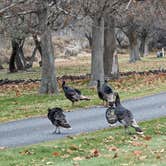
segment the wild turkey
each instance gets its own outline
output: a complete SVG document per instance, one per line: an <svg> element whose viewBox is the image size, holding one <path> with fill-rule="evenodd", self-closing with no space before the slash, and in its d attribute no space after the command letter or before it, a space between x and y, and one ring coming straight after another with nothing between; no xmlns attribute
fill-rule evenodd
<svg viewBox="0 0 166 166"><path fill-rule="evenodd" d="M59 134L61 133L60 131L60 127L66 128L70 128L72 127L68 124L62 109L57 107L50 109L49 107L47 116L48 118L56 128L54 132L53 133L53 134L57 133ZM57 131L58 129L58 132Z"/></svg>
<svg viewBox="0 0 166 166"><path fill-rule="evenodd" d="M108 84L107 80L105 80L103 85L101 87L101 83L99 79L97 82L97 92L100 99L103 100L103 105L105 100L106 102L106 107L108 105L113 106L113 96L114 98L113 94L113 90L111 86L109 85Z"/></svg>
<svg viewBox="0 0 166 166"><path fill-rule="evenodd" d="M76 102L80 100L91 100L87 97L82 95L80 90L76 89L73 88L66 85L65 81L63 81L62 86L64 93L67 99L69 99L72 103L72 107L74 104L74 102Z"/></svg>
<svg viewBox="0 0 166 166"><path fill-rule="evenodd" d="M142 134L143 134L143 131L142 130L138 125L131 111L122 106L120 100L119 94L116 92L113 94L116 96L115 103L115 115L117 116L117 120L124 125L125 129L125 131L129 129L128 128L129 126L133 127L136 131L137 133Z"/></svg>

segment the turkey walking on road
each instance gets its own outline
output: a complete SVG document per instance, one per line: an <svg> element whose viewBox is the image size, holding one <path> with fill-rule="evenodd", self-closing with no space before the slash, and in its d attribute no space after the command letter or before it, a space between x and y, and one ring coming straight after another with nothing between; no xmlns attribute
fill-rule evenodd
<svg viewBox="0 0 166 166"><path fill-rule="evenodd" d="M60 134L61 133L60 131L60 127L67 128L71 128L71 127L68 123L62 109L57 107L50 109L49 107L48 112L47 118L48 116L48 118L56 128L54 132L53 131L54 135L56 133Z"/></svg>

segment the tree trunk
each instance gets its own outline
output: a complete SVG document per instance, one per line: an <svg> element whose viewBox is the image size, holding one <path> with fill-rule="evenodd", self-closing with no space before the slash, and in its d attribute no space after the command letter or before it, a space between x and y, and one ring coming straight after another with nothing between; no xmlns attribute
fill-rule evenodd
<svg viewBox="0 0 166 166"><path fill-rule="evenodd" d="M113 54L113 59L112 68L111 72L112 71L111 73L113 78L118 79L119 77L119 69L118 56L116 49Z"/></svg>
<svg viewBox="0 0 166 166"><path fill-rule="evenodd" d="M41 43L36 34L34 37L34 39L36 47L39 52L41 57L41 61L39 62L40 68L42 65L42 54Z"/></svg>
<svg viewBox="0 0 166 166"><path fill-rule="evenodd" d="M18 70L25 70L26 66L26 60L25 59L23 50L24 40L19 40L18 43L18 47L17 54L15 58L16 58L16 65Z"/></svg>
<svg viewBox="0 0 166 166"><path fill-rule="evenodd" d="M141 41L140 46L140 50L139 48L140 52L140 56L143 57L148 55L149 53L149 42L147 38L141 38L141 39L140 43Z"/></svg>
<svg viewBox="0 0 166 166"><path fill-rule="evenodd" d="M89 33L90 34L86 33L85 32L85 37L86 37L89 43L89 47L92 48L92 35Z"/></svg>
<svg viewBox="0 0 166 166"><path fill-rule="evenodd" d="M144 54L144 56L148 56L149 54L149 42L150 41L146 40L145 41Z"/></svg>
<svg viewBox="0 0 166 166"><path fill-rule="evenodd" d="M91 86L95 86L97 82L95 81L100 80L102 82L104 82L104 73L103 62L104 44L104 19L103 17L100 19L96 19L94 20L94 24L92 28L92 48L91 65L91 80L89 85Z"/></svg>
<svg viewBox="0 0 166 166"><path fill-rule="evenodd" d="M12 72L16 72L17 70L15 64L15 58L17 54L18 50L19 47L17 42L14 41L16 40L12 40L12 52L9 62L9 70L12 74Z"/></svg>
<svg viewBox="0 0 166 166"><path fill-rule="evenodd" d="M145 46L145 38L141 38L140 42L140 46L139 50L140 52L140 56L143 57L144 56Z"/></svg>
<svg viewBox="0 0 166 166"><path fill-rule="evenodd" d="M35 59L35 56L38 49L39 52L42 60L42 56L41 53L42 55L41 47L41 43L36 34L35 36L34 34L33 38L35 43L35 47L32 53L32 55L30 59L29 64L26 65L27 68L31 68L33 65L33 63Z"/></svg>
<svg viewBox="0 0 166 166"><path fill-rule="evenodd" d="M2 61L0 59L0 69L4 69L2 65Z"/></svg>
<svg viewBox="0 0 166 166"><path fill-rule="evenodd" d="M51 32L47 24L46 24L48 16L48 2L43 0L41 5L42 5L41 13L40 11L38 14L40 27L41 29L41 46L42 64L42 76L40 88L40 93L44 94L51 93L58 93L57 82L55 74L54 57L54 52L53 45L52 41Z"/></svg>
<svg viewBox="0 0 166 166"><path fill-rule="evenodd" d="M12 52L9 63L9 71L12 72L16 72L18 70L25 70L26 64L25 58L24 56L23 49L24 41L20 39L21 40L12 39Z"/></svg>
<svg viewBox="0 0 166 166"><path fill-rule="evenodd" d="M34 65L33 64L37 50L37 48L36 46L33 50L32 55L29 61L26 65L26 68L30 68Z"/></svg>
<svg viewBox="0 0 166 166"><path fill-rule="evenodd" d="M106 17L105 22L104 39L104 76L109 78L112 77L113 61L113 55L115 51L116 47L115 31L114 24L114 19L113 17L109 18L111 17ZM118 71L115 72L115 68L114 71L114 72L116 76ZM116 66L119 64L117 62ZM116 62L118 61L114 61Z"/></svg>
<svg viewBox="0 0 166 166"><path fill-rule="evenodd" d="M128 61L133 62L137 62L135 61L140 60L139 49L137 40L137 36L135 31L130 31L129 35L128 36L130 45L129 50L130 48L130 60Z"/></svg>
<svg viewBox="0 0 166 166"><path fill-rule="evenodd" d="M34 35L33 38L36 46L41 56L42 56L42 53L41 44L40 40L39 40L37 35Z"/></svg>

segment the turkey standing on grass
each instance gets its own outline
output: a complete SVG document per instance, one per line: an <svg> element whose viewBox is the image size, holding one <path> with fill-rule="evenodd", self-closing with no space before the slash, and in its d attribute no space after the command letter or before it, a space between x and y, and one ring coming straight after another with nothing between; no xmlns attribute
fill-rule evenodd
<svg viewBox="0 0 166 166"><path fill-rule="evenodd" d="M66 81L63 81L62 86L64 92L67 99L69 99L72 103L72 107L74 104L74 102L76 102L80 100L91 100L87 97L82 95L80 90L76 89L73 88L66 85L65 82Z"/></svg>
<svg viewBox="0 0 166 166"><path fill-rule="evenodd" d="M72 127L68 124L64 114L63 115L63 110L60 108L56 107L51 109L49 107L48 112L47 118L48 116L48 118L56 128L54 132L53 133L53 134L57 133L59 134L61 133L60 131L60 127L66 128L70 128ZM58 132L57 131L58 129Z"/></svg>
<svg viewBox="0 0 166 166"><path fill-rule="evenodd" d="M97 92L100 99L103 100L103 105L105 100L106 102L106 107L108 105L113 106L113 98L114 94L113 96L113 90L111 86L107 84L109 83L107 81L106 79L104 83L101 88L101 83L99 79L97 82Z"/></svg>
<svg viewBox="0 0 166 166"><path fill-rule="evenodd" d="M120 100L119 94L116 92L113 94L116 96L115 103L115 115L117 116L117 120L124 125L125 129L125 133L127 129L128 131L128 127L130 126L134 128L138 134L143 134L143 131L142 130L138 125L131 111L122 106ZM129 130L128 132L130 133Z"/></svg>

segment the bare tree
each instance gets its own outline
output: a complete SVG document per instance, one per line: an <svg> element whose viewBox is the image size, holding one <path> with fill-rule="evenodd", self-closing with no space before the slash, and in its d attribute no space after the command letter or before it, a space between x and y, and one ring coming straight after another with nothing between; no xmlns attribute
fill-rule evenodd
<svg viewBox="0 0 166 166"><path fill-rule="evenodd" d="M118 57L114 55L117 55L116 48L115 30L114 16L105 16L105 22L104 39L104 73L105 77L109 78L113 76L115 78L117 78L119 74L118 59L117 59Z"/></svg>
<svg viewBox="0 0 166 166"><path fill-rule="evenodd" d="M102 83L104 80L104 75L110 75L112 69L113 55L115 44L112 43L115 42L114 37L114 29L115 28L111 28L111 23L113 27L113 22L109 19L111 15L115 14L117 10L118 10L120 5L129 1L113 0L103 0L105 1L96 0L90 1L86 0L82 0L82 8L84 12L84 15L87 16L87 15L91 18L93 22L92 29L92 55L91 64L92 62L91 69L91 80L90 85L94 85L96 84L96 80L100 80ZM112 47L111 49L108 47Z"/></svg>
<svg viewBox="0 0 166 166"><path fill-rule="evenodd" d="M52 42L51 31L48 25L47 26L48 10L48 3L44 0L42 0L38 2L38 13L37 13L39 21L41 37L41 46L42 64L42 77L40 89L40 93L53 93L58 92L56 79L55 75L54 56L54 51Z"/></svg>

